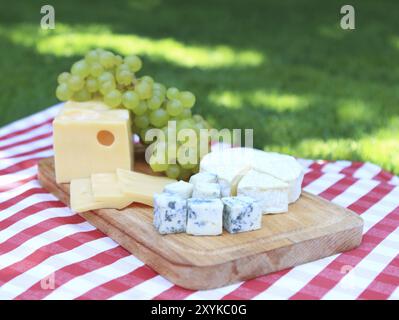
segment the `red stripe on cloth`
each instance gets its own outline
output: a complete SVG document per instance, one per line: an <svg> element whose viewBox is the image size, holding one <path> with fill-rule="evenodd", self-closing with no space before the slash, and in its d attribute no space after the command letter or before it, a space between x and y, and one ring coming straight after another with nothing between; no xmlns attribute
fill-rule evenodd
<svg viewBox="0 0 399 320"><path fill-rule="evenodd" d="M158 275L158 274L146 265L144 265L125 275L112 280L105 283L90 290L77 298L79 300L103 300L108 299L117 294L123 292L132 288L143 282L153 278Z"/></svg>
<svg viewBox="0 0 399 320"><path fill-rule="evenodd" d="M8 149L14 147L26 144L46 138L51 136L53 132L49 132L47 133L32 137L28 139L12 143L8 145L2 146L0 147L0 151Z"/></svg>
<svg viewBox="0 0 399 320"><path fill-rule="evenodd" d="M43 151L51 150L52 149L52 145L53 144L49 145L35 149L21 153L12 156L8 156L7 159L12 159L24 156L28 156Z"/></svg>
<svg viewBox="0 0 399 320"><path fill-rule="evenodd" d="M371 228L363 237L361 245L355 249L341 254L328 265L298 292L289 299L307 299L310 297L313 299L320 299L338 284L339 281L344 277L346 273L342 272L347 266L354 267L360 263L371 251L399 226L399 206L390 213Z"/></svg>
<svg viewBox="0 0 399 320"><path fill-rule="evenodd" d="M339 172L341 173L348 176L352 176L358 169L364 165L364 163L362 162L352 162L352 164L350 166L343 169Z"/></svg>
<svg viewBox="0 0 399 320"><path fill-rule="evenodd" d="M389 182L394 176L394 175L386 171L382 170L379 173L373 177L373 180L383 181L385 182Z"/></svg>
<svg viewBox="0 0 399 320"><path fill-rule="evenodd" d="M320 171L310 171L305 174L302 184L302 188L304 188L308 186L309 184L318 179L324 175L324 173Z"/></svg>
<svg viewBox="0 0 399 320"><path fill-rule="evenodd" d="M92 257L66 266L58 270L53 273L54 279L54 290L60 287L73 279L111 264L120 259L130 255L130 253L121 247L119 246L114 248L104 251ZM18 300L31 299L38 300L44 298L54 291L42 288L41 281L39 281L14 299Z"/></svg>
<svg viewBox="0 0 399 320"><path fill-rule="evenodd" d="M27 190L19 195L16 196L0 203L0 211L8 208L21 201L27 197L32 196L30 195L37 194L48 193L45 189L41 188L33 188L28 190ZM1 217L1 212L0 215Z"/></svg>
<svg viewBox="0 0 399 320"><path fill-rule="evenodd" d="M380 183L369 192L360 198L355 202L351 204L348 208L349 209L359 214L363 213L378 202L380 200L393 190L395 186L385 183Z"/></svg>
<svg viewBox="0 0 399 320"><path fill-rule="evenodd" d="M4 242L0 243L0 254L4 254L18 247L25 242L34 237L38 235L62 225L69 224L77 224L81 223L85 221L83 218L76 214L75 215L64 217L56 217L48 219L30 227L16 234Z"/></svg>
<svg viewBox="0 0 399 320"><path fill-rule="evenodd" d="M40 248L22 260L6 267L0 270L0 285L3 285L23 273L36 266L50 257L73 249L87 242L101 238L106 236L98 230L93 230L91 231L79 232L46 245Z"/></svg>
<svg viewBox="0 0 399 320"><path fill-rule="evenodd" d="M60 208L65 207L65 204L60 201L56 200L52 201L49 201L39 202L32 205L17 212L11 216L1 221L0 222L0 231L5 229L7 228L16 222L26 217L34 214L40 211L50 208Z"/></svg>
<svg viewBox="0 0 399 320"><path fill-rule="evenodd" d="M341 179L325 190L319 194L319 196L325 199L330 201L336 197L341 194L358 180L352 177L348 176L346 176Z"/></svg>
<svg viewBox="0 0 399 320"><path fill-rule="evenodd" d="M176 285L173 285L173 286L153 298L153 300L180 300L184 299L188 296L197 291L193 290L186 289Z"/></svg>
<svg viewBox="0 0 399 320"><path fill-rule="evenodd" d="M256 278L245 282L239 287L222 298L224 300L244 300L251 299L267 289L278 280L288 273L292 268L287 269Z"/></svg>
<svg viewBox="0 0 399 320"><path fill-rule="evenodd" d="M22 170L35 166L40 159L43 159L41 158L35 158L31 159L28 159L14 164L10 166L0 170L0 175L10 174Z"/></svg>
<svg viewBox="0 0 399 320"><path fill-rule="evenodd" d="M359 295L358 299L375 300L384 300L388 299L391 294L399 287L399 255L397 255L384 269L363 292Z"/></svg>
<svg viewBox="0 0 399 320"><path fill-rule="evenodd" d="M28 182L35 180L37 177L36 173L35 175L33 175L24 179L23 179L10 183L9 184L0 186L0 192L5 192L16 188Z"/></svg>
<svg viewBox="0 0 399 320"><path fill-rule="evenodd" d="M29 127L11 132L11 133L0 136L0 141L3 140L5 140L16 136L22 134L26 133L35 129L46 124L48 124L52 122L54 118L53 117L44 121Z"/></svg>

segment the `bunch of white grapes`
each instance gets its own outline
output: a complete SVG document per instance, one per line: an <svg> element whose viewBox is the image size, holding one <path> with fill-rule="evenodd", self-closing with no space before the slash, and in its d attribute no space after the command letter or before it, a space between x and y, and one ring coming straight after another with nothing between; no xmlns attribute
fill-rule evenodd
<svg viewBox="0 0 399 320"><path fill-rule="evenodd" d="M198 131L203 128L209 128L208 123L199 115L193 115L191 110L196 100L194 94L189 91L181 91L174 87L166 88L163 84L155 82L153 78L147 75L137 77L136 73L142 68L142 62L140 58L134 55L123 57L102 49L95 49L88 52L85 57L72 65L70 72L63 72L57 77L58 84L56 91L57 98L62 101L72 100L77 101L86 101L94 99L99 99L112 108L124 108L129 110L132 116L133 132L139 135L142 142L146 145L145 134L150 128L160 128L166 133L168 121L175 120L177 124L177 130L189 128ZM150 160L150 166L154 172L165 172L167 176L173 178L186 179L198 170L198 165L190 164L159 164Z"/></svg>

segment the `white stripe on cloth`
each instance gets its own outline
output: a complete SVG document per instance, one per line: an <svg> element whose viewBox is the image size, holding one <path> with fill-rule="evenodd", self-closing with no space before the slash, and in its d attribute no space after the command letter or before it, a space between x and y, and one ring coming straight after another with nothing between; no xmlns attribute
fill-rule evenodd
<svg viewBox="0 0 399 320"><path fill-rule="evenodd" d="M326 190L343 178L346 177L342 174L332 173L326 173L317 179L313 181L304 188L304 190L313 194L318 194Z"/></svg>
<svg viewBox="0 0 399 320"><path fill-rule="evenodd" d="M385 268L390 262L399 252L399 234L392 232L380 243L354 268L349 270L333 289L326 294L322 299L354 299L360 295L370 284Z"/></svg>
<svg viewBox="0 0 399 320"><path fill-rule="evenodd" d="M25 198L19 202L4 210L0 212L0 222L14 215L27 208L28 207L48 201L58 201L58 200L54 195L50 194L34 194Z"/></svg>
<svg viewBox="0 0 399 320"><path fill-rule="evenodd" d="M33 180L28 182L27 182L13 189L1 192L0 193L0 203L3 203L8 201L16 197L29 190L36 188L41 188L40 184L39 184L38 180Z"/></svg>
<svg viewBox="0 0 399 320"><path fill-rule="evenodd" d="M3 147L7 148L7 146L17 143L21 143L24 141L40 136L44 134L51 133L52 131L52 125L48 123L46 123L32 130L25 133L8 138L9 139L0 140L0 148Z"/></svg>
<svg viewBox="0 0 399 320"><path fill-rule="evenodd" d="M13 237L17 235L27 229L37 225L44 221L49 219L54 218L66 217L76 215L66 207L62 208L51 208L45 209L37 213L30 215L25 218L18 221L6 228L0 231L0 239L4 242Z"/></svg>
<svg viewBox="0 0 399 320"><path fill-rule="evenodd" d="M49 276L65 266L85 260L107 250L117 247L119 245L111 239L106 237L87 242L71 250L54 255L50 257L36 266L11 280L2 286L0 298L7 299L13 299L24 292L34 284Z"/></svg>
<svg viewBox="0 0 399 320"><path fill-rule="evenodd" d="M374 164L367 162L365 163L364 163L362 167L358 169L354 175L352 175L356 178L368 179L372 179L376 175L382 170L381 167L378 166Z"/></svg>
<svg viewBox="0 0 399 320"><path fill-rule="evenodd" d="M0 129L0 137L7 135L16 131L22 130L41 123L54 117L57 115L63 103L59 103L51 107L32 115L16 121L9 124L5 126Z"/></svg>
<svg viewBox="0 0 399 320"><path fill-rule="evenodd" d="M22 170L17 173L8 174L0 176L0 186L6 186L10 184L18 182L28 178L34 177L37 173L37 166L34 166L29 168Z"/></svg>
<svg viewBox="0 0 399 320"><path fill-rule="evenodd" d="M28 256L33 253L37 250L44 246L48 245L64 238L80 232L86 232L91 231L96 229L93 226L86 222L78 224L71 224L63 225L48 231L32 238L22 244L13 250L2 255L0 255L0 270L6 268L15 263L24 260Z"/></svg>
<svg viewBox="0 0 399 320"><path fill-rule="evenodd" d="M52 136L51 136L33 141L13 147L3 150L0 151L0 159L8 158L12 157L16 157L28 151L33 150L40 148L49 146L50 148L53 143L53 139Z"/></svg>
<svg viewBox="0 0 399 320"><path fill-rule="evenodd" d="M185 298L188 300L218 300L222 298L226 295L232 292L238 288L238 287L244 283L245 282L240 282L233 284L223 287L217 289L205 290L196 291Z"/></svg>
<svg viewBox="0 0 399 320"><path fill-rule="evenodd" d="M50 149L49 150L41 151L38 152L27 156L23 156L19 157L2 159L0 162L0 170L2 170L11 166L22 162L28 160L49 157L53 155L53 151L54 150ZM19 171L14 172L15 173Z"/></svg>
<svg viewBox="0 0 399 320"><path fill-rule="evenodd" d="M338 255L333 256L298 266L289 271L286 275L278 280L266 290L254 298L256 299L287 299L299 291L310 281L330 264ZM375 224L381 220L393 210L396 208L397 204L396 205L391 201L399 196L399 187L398 190L393 190L361 215L365 223L363 233L365 233ZM373 188L368 187L361 183L357 185L355 182L355 186L364 190L354 193L353 191L353 187L351 192L358 195L352 199L352 203L346 203L348 206L355 202ZM366 223L368 221L374 217L377 217L373 223ZM340 198L346 200L345 196Z"/></svg>
<svg viewBox="0 0 399 320"><path fill-rule="evenodd" d="M116 261L111 264L74 278L56 289L49 295L45 299L47 300L74 299L95 288L107 282L125 275L144 265L142 262L133 256L127 256Z"/></svg>
<svg viewBox="0 0 399 320"><path fill-rule="evenodd" d="M110 298L110 300L146 300L151 299L173 286L173 283L162 277L158 275L135 286L129 289Z"/></svg>

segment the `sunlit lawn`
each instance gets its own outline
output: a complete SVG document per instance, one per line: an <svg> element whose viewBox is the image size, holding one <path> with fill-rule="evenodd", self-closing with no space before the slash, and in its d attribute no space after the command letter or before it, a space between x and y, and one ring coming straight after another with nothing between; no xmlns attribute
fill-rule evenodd
<svg viewBox="0 0 399 320"><path fill-rule="evenodd" d="M398 20L399 4L395 1L351 1L356 10L356 31L344 31L339 26L341 1L191 1L132 0L87 2L77 1L49 1L56 9L56 29L49 32L39 29L40 15L40 4L34 1L0 2L0 126L6 123L56 103L54 92L57 74L69 68L70 64L89 49L100 46L122 54L135 53L141 55L145 64L143 72L166 84L193 91L197 97L196 110L204 116L217 128L253 128L255 147L284 151L300 157L328 159L348 159L374 162L399 174L399 37Z"/></svg>

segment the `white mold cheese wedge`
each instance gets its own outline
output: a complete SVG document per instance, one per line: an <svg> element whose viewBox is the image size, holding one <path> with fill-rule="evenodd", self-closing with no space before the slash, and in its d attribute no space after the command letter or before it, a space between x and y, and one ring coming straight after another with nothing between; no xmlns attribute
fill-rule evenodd
<svg viewBox="0 0 399 320"><path fill-rule="evenodd" d="M245 175L251 169L252 169L286 183L289 185L288 198L289 203L295 202L299 197L301 193L301 186L304 173L302 167L294 157L287 155L271 152L265 152L260 150L249 148L232 148L228 149L223 149L214 151L204 156L200 164L200 172L206 172L218 175L218 181L221 186L223 197L236 195L237 184Z"/></svg>
<svg viewBox="0 0 399 320"><path fill-rule="evenodd" d="M275 178L270 175L259 172L252 169L245 174L245 176L239 181L237 188L237 195L251 197L259 202L263 214L282 213L288 211L289 195L289 185L283 181Z"/></svg>

